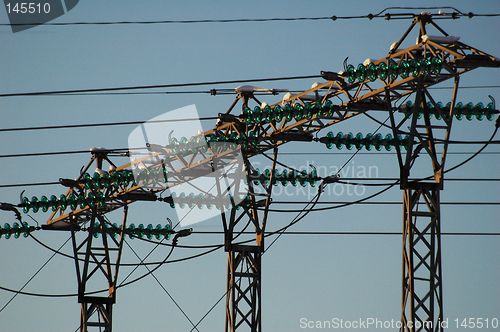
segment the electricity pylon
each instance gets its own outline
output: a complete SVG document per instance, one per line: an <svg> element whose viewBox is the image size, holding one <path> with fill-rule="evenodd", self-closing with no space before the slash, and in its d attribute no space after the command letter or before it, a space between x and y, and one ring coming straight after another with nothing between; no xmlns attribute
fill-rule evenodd
<svg viewBox="0 0 500 332"><path fill-rule="evenodd" d="M401 324L404 331L440 331L439 322L443 317L440 232L440 208L439 193L443 186L444 167L453 117L465 111L455 104L460 75L479 67L500 67L500 61L492 56L460 42L434 23L430 14L424 13L415 17L411 25L399 41L394 44L386 57L354 67L348 66L338 73L326 71L321 73L325 81L308 90L271 105L259 102L255 93L264 90L246 86L236 88L237 97L226 113L220 114L215 128L187 139L170 139L166 146L148 144L149 154L117 168L107 157L114 151L94 149L92 160L76 180L61 179L61 183L70 188L64 197L38 202L24 201L20 206L26 209L43 207L55 210L45 227L71 230L73 234L85 224L89 231L87 238L80 243L73 241L82 306L82 331L91 326L88 318L97 312L104 323L99 326L111 330L111 315L128 205L136 201L163 201L175 206L175 199L158 197L157 193L231 165L248 175L248 197L237 205L231 196L229 207L215 200L215 205L221 210L225 248L228 253L226 314L226 331L262 331L261 314L261 256L264 249L264 236L273 182L278 181L274 172L261 176L252 167L249 158L273 150L272 167L274 171L279 146L290 141L312 141L329 142L330 137L314 138L315 132L369 111L381 111L389 114L393 136L382 139L384 145L396 147L400 172L400 183L404 193L404 228L402 310ZM114 273L110 268L110 246L104 239L110 231L104 214L124 207L123 224L119 231L120 239L112 242L118 252ZM104 299L85 295L85 282L99 270L103 272L109 288L109 296ZM412 181L409 175L419 154L426 154L431 160L434 181ZM434 99L427 88L454 79L454 91L449 106L443 106ZM245 224L244 220L255 227L256 245L240 244L234 241ZM239 194L239 181L233 181L226 189L227 182L215 177L218 195L229 196L230 189ZM418 39L416 44L404 49L399 49L411 32L418 27ZM278 180L315 180L315 175L292 174ZM102 232L104 250L93 247L91 236ZM485 109L472 107L466 111L467 116L484 117ZM90 178L86 173L93 162L97 163L98 175ZM337 143L352 146L353 137L336 137ZM443 147L439 158L436 148L436 137L442 137ZM335 106L330 99L341 95L348 100ZM371 145L371 138L359 138L358 147ZM436 29L440 36L431 36L426 32L429 25ZM411 95L415 96L415 103L398 105ZM240 101L242 106L241 114L230 114ZM102 171L102 161L109 161L110 171ZM197 201L190 201L189 205L205 204L207 200L201 198ZM403 152L402 134L410 135ZM428 211L418 211L419 201L426 204ZM244 163L237 163L235 158L241 153ZM499 112L493 108L488 110L488 116ZM198 143L210 143L207 148L200 148ZM248 105L251 101L258 105L253 109ZM65 212L67 204L71 204L71 212ZM79 256L84 256L81 271ZM410 122L408 131L401 129ZM96 266L89 272L90 262ZM423 225L416 220L426 219ZM273 94L279 90L265 90ZM430 114L435 115L435 121L430 119Z"/></svg>

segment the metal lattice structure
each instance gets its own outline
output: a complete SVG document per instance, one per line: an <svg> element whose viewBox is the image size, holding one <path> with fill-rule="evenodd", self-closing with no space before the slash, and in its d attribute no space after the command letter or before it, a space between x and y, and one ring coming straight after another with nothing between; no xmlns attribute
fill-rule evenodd
<svg viewBox="0 0 500 332"><path fill-rule="evenodd" d="M436 25L429 13L417 16L399 41L394 44L387 56L359 67L346 67L341 73L323 72L324 83L274 104L263 104L257 98L253 87L239 87L236 99L227 112L219 115L219 120L213 129L192 138L198 142L207 138L214 138L205 150L196 148L188 142L183 146L171 140L166 146L148 144L148 155L118 167L108 157L115 152L102 149L92 150L92 160L81 172L76 180L61 180L69 189L64 198L76 204L71 211L51 203L54 211L44 228L68 230L72 232L79 291L79 301L82 305L81 332L95 326L111 332L112 306L115 300L116 283L122 248L128 205L139 200L173 202L157 195L164 190L193 180L228 165L234 165L248 176L249 197L238 211L233 201L229 209L219 205L225 235L224 244L228 254L226 316L226 331L262 331L261 313L261 257L264 250L264 234L271 199L272 171L268 182L253 183L250 158L270 150L274 152L272 167L274 171L280 145L293 141L315 141L325 142L325 138L315 140L314 133L360 114L373 111L388 113L394 138L406 133L410 137L406 150L394 140L400 168L400 182L404 195L402 303L402 331L440 331L438 322L443 319L439 193L443 186L444 167L452 124L460 75L479 67L500 67L499 59L458 41ZM107 232L105 214L121 208L125 209L120 240L103 238L103 248L93 246L93 234ZM434 99L428 88L452 79L455 85L450 108L444 109ZM410 175L416 157L423 154L430 158L433 177L431 181L412 181ZM93 297L86 294L86 282L100 273L105 277L109 290L109 297ZM239 232L250 226L255 227L256 245L243 245L233 242ZM400 48L413 29L418 29L418 43L404 49ZM76 240L75 234L83 225L90 230L82 243ZM101 172L98 178L90 179L85 175L93 164ZM415 96L413 105L405 110L399 106L411 95ZM218 193L225 196L229 190L216 178ZM438 155L435 142L439 136L445 144ZM342 96L345 102L335 106L330 99ZM430 36L427 31L428 26L434 28L440 36ZM237 154L242 154L244 163L239 166L235 161ZM228 186L239 193L238 182L234 181ZM240 101L242 114L232 114ZM103 171L103 161L109 162L110 171ZM253 111L248 105L254 101L258 106ZM128 179L130 172L135 172L135 180ZM419 210L420 202L428 208L424 211ZM111 263L111 253L116 254L116 260ZM430 113L438 116L431 122ZM91 320L97 315L98 321Z"/></svg>

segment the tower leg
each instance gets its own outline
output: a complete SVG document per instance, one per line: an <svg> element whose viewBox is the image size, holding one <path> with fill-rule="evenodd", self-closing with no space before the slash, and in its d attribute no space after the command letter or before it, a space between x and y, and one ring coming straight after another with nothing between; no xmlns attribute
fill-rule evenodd
<svg viewBox="0 0 500 332"><path fill-rule="evenodd" d="M226 332L242 331L261 332L261 256L262 252L260 246L252 246L234 245L232 249L228 253L228 277L226 301Z"/></svg>
<svg viewBox="0 0 500 332"><path fill-rule="evenodd" d="M402 295L402 306L401 331L415 332L422 331L443 331L441 324L443 320L442 280L441 257L440 203L439 184L414 184L404 190L403 252ZM421 203L426 207L419 209Z"/></svg>

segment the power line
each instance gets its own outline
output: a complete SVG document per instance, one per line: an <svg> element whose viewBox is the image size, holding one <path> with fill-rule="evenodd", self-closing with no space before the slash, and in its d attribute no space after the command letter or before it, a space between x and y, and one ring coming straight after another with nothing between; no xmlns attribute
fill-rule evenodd
<svg viewBox="0 0 500 332"><path fill-rule="evenodd" d="M269 22L309 21L336 20L366 19L381 18L388 20L393 19L414 17L419 15L412 13L391 14L385 12L389 10L421 10L444 9L451 9L456 12L450 13L440 13L434 18L437 19L443 18L456 19L460 17L498 17L500 14L475 14L471 12L467 13L462 12L452 7L388 7L376 14L371 14L351 16L340 16L304 17L278 18L251 18L229 19L211 19L189 20L168 20L146 21L128 21L100 22L55 22L39 23L35 22L25 23L1 23L0 26L22 26L31 25L64 26L93 25L145 25L168 24L190 24L213 23L246 23Z"/></svg>
<svg viewBox="0 0 500 332"><path fill-rule="evenodd" d="M26 183L10 184L6 184L0 185L0 188L27 187L56 185L60 185L60 182L56 181L51 182ZM447 178L446 181L473 182L487 182L500 181L500 178ZM343 181L361 181L359 180L366 181L398 181L398 178L342 178ZM354 185L368 185L365 183L348 183ZM383 185L388 185L390 184L383 183ZM420 179L414 179L417 180L422 180Z"/></svg>
<svg viewBox="0 0 500 332"><path fill-rule="evenodd" d="M91 151L87 150L75 150L73 151L66 151L44 152L29 153L15 154L10 154L0 155L0 159L3 158L14 158L29 157L48 156L55 155L78 154L87 154ZM298 152L281 152L280 155L318 155L325 156L325 152L307 152L302 153ZM396 151L390 152L375 152L359 152L358 155L395 155ZM476 152L448 152L447 155L470 155ZM346 155L352 155L352 152L336 152L333 154L329 154L329 156ZM125 148L108 149L115 152L119 151L123 151L125 152L129 149ZM487 154L492 155L496 155L500 154L500 152L482 152L481 154L485 155Z"/></svg>
<svg viewBox="0 0 500 332"><path fill-rule="evenodd" d="M175 84L153 85L118 87L86 89L64 90L44 91L0 94L0 97L36 96L49 95L69 94L93 92L125 91L134 90L169 88L193 86L212 85L232 84L273 81L298 80L316 78L322 78L322 75L310 75L306 76L277 77L273 78L264 78L241 80L214 81L206 82L179 83Z"/></svg>
<svg viewBox="0 0 500 332"><path fill-rule="evenodd" d="M286 231L281 234L288 235L402 235L402 232L388 232L366 231ZM441 232L441 235L450 236L500 236L500 232ZM224 234L224 231L193 231L192 234L208 234L213 235ZM256 234L253 232L245 232L242 234ZM270 232L265 232L266 235L271 234L275 234Z"/></svg>
<svg viewBox="0 0 500 332"><path fill-rule="evenodd" d="M100 127L130 125L137 125L146 123L160 123L175 122L198 121L215 120L219 117L202 117L200 118L180 119L176 119L145 121L129 121L117 122L99 123L81 124L59 125L50 126L28 127L6 128L0 128L0 132L23 131L41 130L64 129L75 128L96 127Z"/></svg>

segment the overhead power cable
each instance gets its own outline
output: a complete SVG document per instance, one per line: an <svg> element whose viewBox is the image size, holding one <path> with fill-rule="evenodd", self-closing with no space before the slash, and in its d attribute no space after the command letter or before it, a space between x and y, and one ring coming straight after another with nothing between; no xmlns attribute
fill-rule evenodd
<svg viewBox="0 0 500 332"><path fill-rule="evenodd" d="M138 125L146 123L158 123L179 122L198 121L215 120L219 117L202 117L200 118L171 119L160 120L140 121L128 121L116 122L100 123L78 124L60 125L48 126L28 127L6 128L0 128L0 132L25 131L37 130L60 129L78 128L89 127L100 127L130 125Z"/></svg>
<svg viewBox="0 0 500 332"><path fill-rule="evenodd" d="M47 95L72 94L79 93L98 92L123 91L168 88L194 86L211 85L236 84L258 82L275 81L298 80L316 78L322 78L322 75L309 75L307 76L275 77L276 78L264 78L241 80L212 81L208 82L179 83L175 84L152 85L119 87L102 88L86 89L64 90L44 91L0 94L0 97L36 96Z"/></svg>
<svg viewBox="0 0 500 332"><path fill-rule="evenodd" d="M335 15L331 16L309 17L273 18L250 18L228 19L210 19L188 20L168 20L146 21L128 21L100 22L55 22L39 23L35 22L25 23L0 23L0 26L12 26L37 25L42 24L48 26L67 26L90 25L145 25L168 24L191 24L214 23L243 23L247 22L251 23L262 22L278 22L301 21L345 20L356 19L364 19L383 18L387 20L401 18L416 17L418 14L411 13L385 13L389 10L438 10L446 9L455 11L451 13L445 13L441 12L434 17L436 19L443 18L456 19L462 17L496 17L500 15L492 13L488 14L475 14L471 12L467 13L462 12L453 7L388 7L376 14L372 14L349 16L339 16Z"/></svg>

